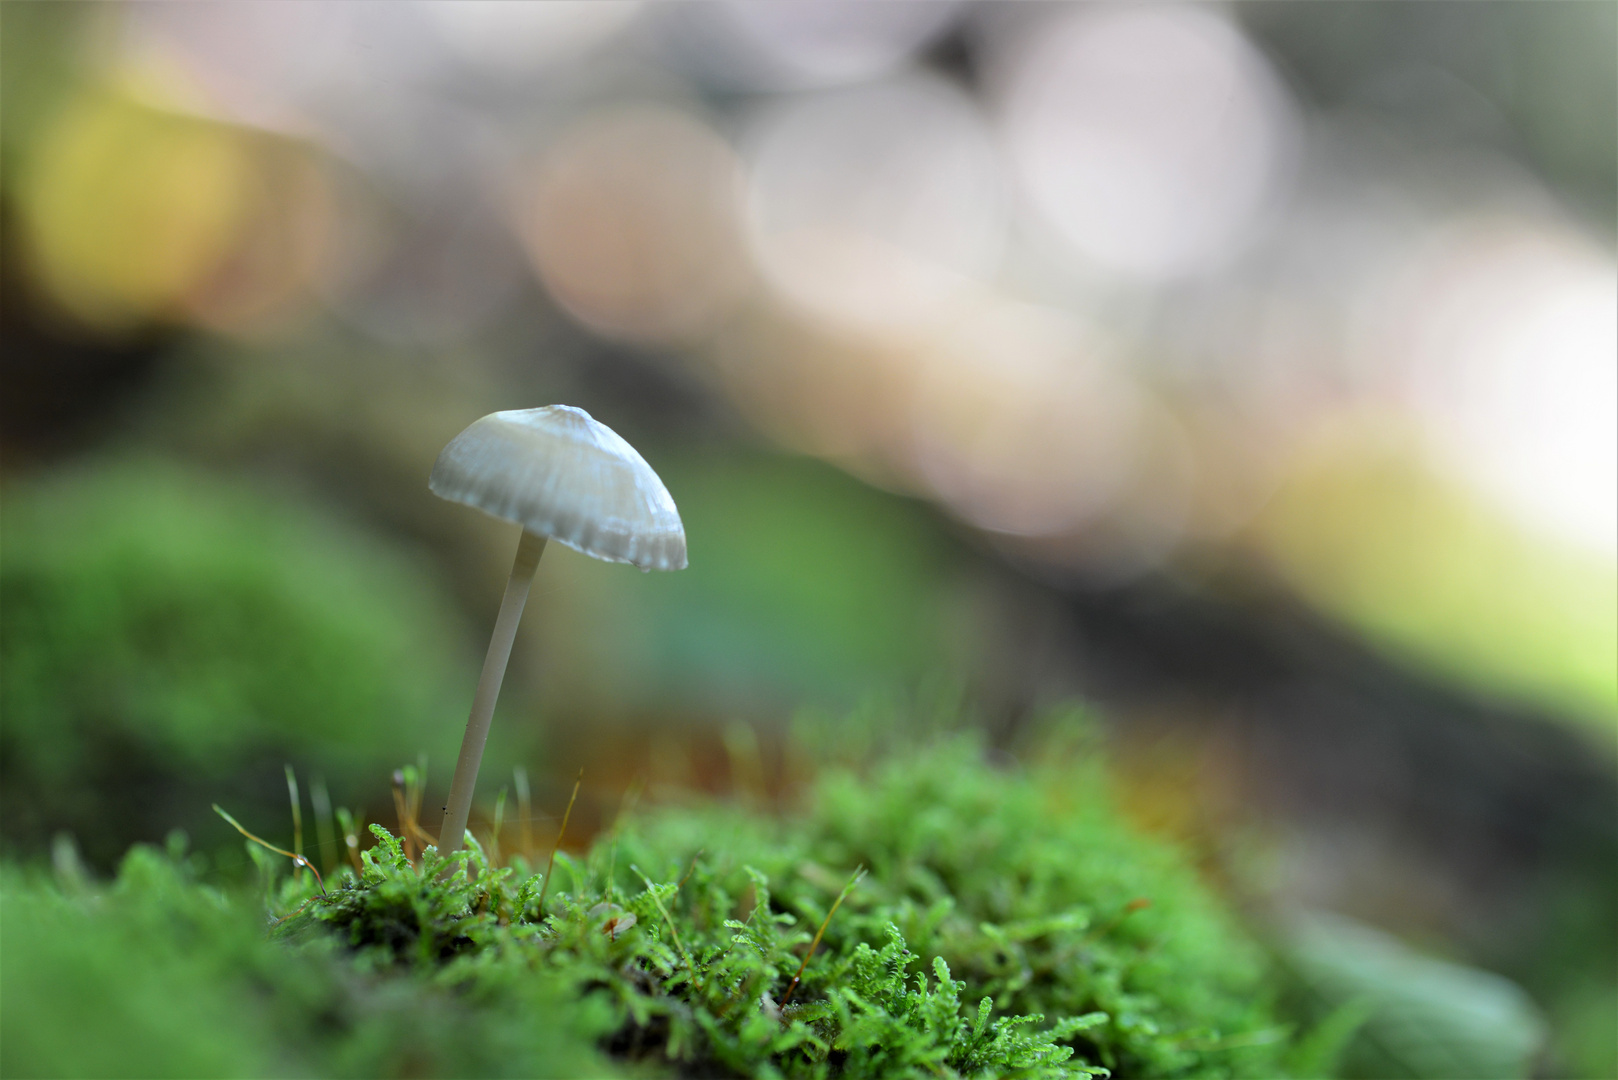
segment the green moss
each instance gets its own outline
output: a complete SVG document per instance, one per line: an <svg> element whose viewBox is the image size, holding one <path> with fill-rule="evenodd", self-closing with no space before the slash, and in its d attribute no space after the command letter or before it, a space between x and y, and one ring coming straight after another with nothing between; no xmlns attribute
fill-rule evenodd
<svg viewBox="0 0 1618 1080"><path fill-rule="evenodd" d="M271 933L242 913L258 902L227 898L190 881L186 862L137 849L106 896L72 896L7 879L4 960L6 1074L61 1075L96 1070L90 1047L133 1040L144 1072L232 1075L605 1075L614 1069L634 1074L879 1077L1112 1075L1135 1077L1281 1076L1288 1038L1269 1008L1270 978L1259 954L1171 851L1126 829L1108 808L1092 758L1047 750L1026 770L988 767L976 740L949 736L864 771L827 770L800 812L778 818L738 805L645 811L599 838L584 857L558 856L550 886L523 864L494 868L475 844L447 865L431 848L415 863L381 826L358 880L346 871L322 894L265 855ZM181 1004L182 1018L151 1025L142 1017L156 994Z"/></svg>
<svg viewBox="0 0 1618 1080"><path fill-rule="evenodd" d="M459 994L425 980L404 981L369 972L333 943L316 941L295 950L268 938L260 905L198 883L195 860L142 845L130 850L112 887L100 893L62 889L8 867L0 881L0 1075L11 1077L337 1077L610 1075L610 1069L589 1044L590 1018L571 1003L556 999L540 981L513 984L498 998Z"/></svg>
<svg viewBox="0 0 1618 1080"><path fill-rule="evenodd" d="M457 617L402 555L291 500L167 464L150 462L59 474L45 482L8 486L0 526L0 669L0 828L13 845L41 850L56 829L73 831L95 863L110 867L133 841L158 839L176 825L201 835L210 802L229 789L238 811L267 811L286 800L276 774L282 761L318 761L337 790L349 792L387 776L381 747L404 745L452 754L466 685L455 663L466 655Z"/></svg>
<svg viewBox="0 0 1618 1080"><path fill-rule="evenodd" d="M1132 1076L1275 1075L1285 1035L1268 1010L1262 959L1171 852L1125 829L1106 806L1097 768L1065 760L1020 774L986 767L974 740L950 739L862 774L834 770L819 782L807 814L782 821L730 807L659 812L603 838L583 861L560 858L544 912L538 908L541 879L487 866L475 850L466 857L479 871L442 877L435 855L414 867L383 830L362 882L310 902L294 923L335 928L347 944L375 960L482 981L481 967L521 957L537 974L606 1001L616 1021L608 1045L620 1053L701 1071L719 1066L747 1075L1066 1075L1097 1067ZM859 865L870 871L838 909L789 1004L780 1005L815 930Z"/></svg>

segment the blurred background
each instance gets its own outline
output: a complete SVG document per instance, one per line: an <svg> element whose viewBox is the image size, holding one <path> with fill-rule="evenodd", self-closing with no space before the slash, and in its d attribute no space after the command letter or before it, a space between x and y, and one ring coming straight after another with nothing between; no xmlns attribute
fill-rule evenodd
<svg viewBox="0 0 1618 1080"><path fill-rule="evenodd" d="M625 436L663 476L687 523L690 569L646 576L553 547L541 566L482 772L480 813L526 768L535 828L549 831L581 766L580 839L616 812L625 791L737 793L786 806L813 759L798 749L815 716L963 713L1009 753L1045 709L1086 702L1110 738L1120 799L1141 825L1179 837L1262 926L1277 909L1336 912L1299 938L1365 955L1361 933L1478 968L1470 1002L1514 1002L1540 1076L1618 1073L1618 5L1530 4L382 3L7 3L0 35L0 497L0 828L10 857L42 857L69 835L96 867L180 825L227 870L245 861L211 801L272 837L286 831L285 762L356 813L391 823L390 771L425 756L429 807L439 805L516 537L513 528L428 495L425 476L442 444L482 413L559 402L580 405Z"/></svg>

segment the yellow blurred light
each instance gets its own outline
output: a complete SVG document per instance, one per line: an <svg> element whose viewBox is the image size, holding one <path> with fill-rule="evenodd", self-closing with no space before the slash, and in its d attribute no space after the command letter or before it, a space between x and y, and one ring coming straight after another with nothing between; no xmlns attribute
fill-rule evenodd
<svg viewBox="0 0 1618 1080"><path fill-rule="evenodd" d="M252 180L250 156L239 134L221 125L162 112L110 94L89 94L65 109L44 136L19 181L18 205L35 276L66 311L97 328L114 329L173 315L217 265L238 235L249 207Z"/></svg>
<svg viewBox="0 0 1618 1080"><path fill-rule="evenodd" d="M646 107L592 115L550 148L538 170L521 224L527 249L546 286L564 310L603 335L637 341L663 342L699 339L727 315L747 289L750 277L741 244L738 217L741 187L740 165L721 137L690 115L672 109Z"/></svg>
<svg viewBox="0 0 1618 1080"><path fill-rule="evenodd" d="M1252 538L1300 593L1327 611L1361 629L1388 650L1495 694L1561 709L1592 722L1610 736L1618 731L1618 571L1609 560L1538 538L1421 465L1422 439L1407 423L1376 416L1347 417L1298 454L1280 491L1255 523Z"/></svg>

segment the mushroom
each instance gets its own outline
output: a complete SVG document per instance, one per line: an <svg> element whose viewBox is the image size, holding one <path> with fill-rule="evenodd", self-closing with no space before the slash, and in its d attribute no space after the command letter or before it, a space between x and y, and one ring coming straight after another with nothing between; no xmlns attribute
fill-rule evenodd
<svg viewBox="0 0 1618 1080"><path fill-rule="evenodd" d="M687 565L685 533L675 504L657 474L625 440L581 409L561 404L532 409L495 412L474 422L444 447L433 468L428 486L434 494L523 526L517 550L476 691L452 782L438 845L441 854L453 853L461 848L476 780L494 708L530 584L549 538L596 558L635 565L643 570L681 570Z"/></svg>

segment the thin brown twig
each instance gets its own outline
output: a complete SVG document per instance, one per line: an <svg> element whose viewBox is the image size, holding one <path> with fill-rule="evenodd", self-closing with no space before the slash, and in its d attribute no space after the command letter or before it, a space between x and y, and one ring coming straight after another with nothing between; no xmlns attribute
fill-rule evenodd
<svg viewBox="0 0 1618 1080"><path fill-rule="evenodd" d="M672 938L685 964L694 984L701 990L701 981L696 972L689 954L681 941L674 923L656 892L652 882L636 865L631 864L631 870L639 876L645 884L648 892L668 927Z"/></svg>
<svg viewBox="0 0 1618 1080"><path fill-rule="evenodd" d="M436 846L438 841L419 824L419 813L424 787L424 774L419 772L412 784L402 770L395 770L393 795L406 857L414 863L418 854L424 854L426 846ZM412 840L421 847L419 852L412 849Z"/></svg>
<svg viewBox="0 0 1618 1080"><path fill-rule="evenodd" d="M301 913L306 906L313 900L312 895L291 912L286 915L274 920L271 924L271 928L277 927Z"/></svg>
<svg viewBox="0 0 1618 1080"><path fill-rule="evenodd" d="M865 875L866 871L862 865L855 873L840 893L820 925L802 962L780 1002L778 1007L783 1008L789 1003L806 969L808 963L815 953L832 918L845 899Z"/></svg>
<svg viewBox="0 0 1618 1080"><path fill-rule="evenodd" d="M416 837L417 841L425 846L436 846L438 840L423 829L418 822L412 820L409 824L409 828L412 834Z"/></svg>
<svg viewBox="0 0 1618 1080"><path fill-rule="evenodd" d="M551 880L555 857L562 841L582 780L583 769L581 766L559 829L558 835L548 862L536 908L536 917L542 917L544 900Z"/></svg>
<svg viewBox="0 0 1618 1080"><path fill-rule="evenodd" d="M251 833L217 804L213 804L213 810L224 819L246 838L275 853L292 859L296 865L307 866L315 877L323 895L326 894L320 874L304 856L278 847Z"/></svg>
<svg viewBox="0 0 1618 1080"><path fill-rule="evenodd" d="M1152 900L1145 897L1137 897L1127 902L1124 906L1113 918L1091 929L1081 943L1088 943L1111 934L1131 915L1152 906Z"/></svg>
<svg viewBox="0 0 1618 1080"><path fill-rule="evenodd" d="M693 874L699 859L705 853L705 849L699 849L695 854L686 873L676 885L676 892L678 893Z"/></svg>

